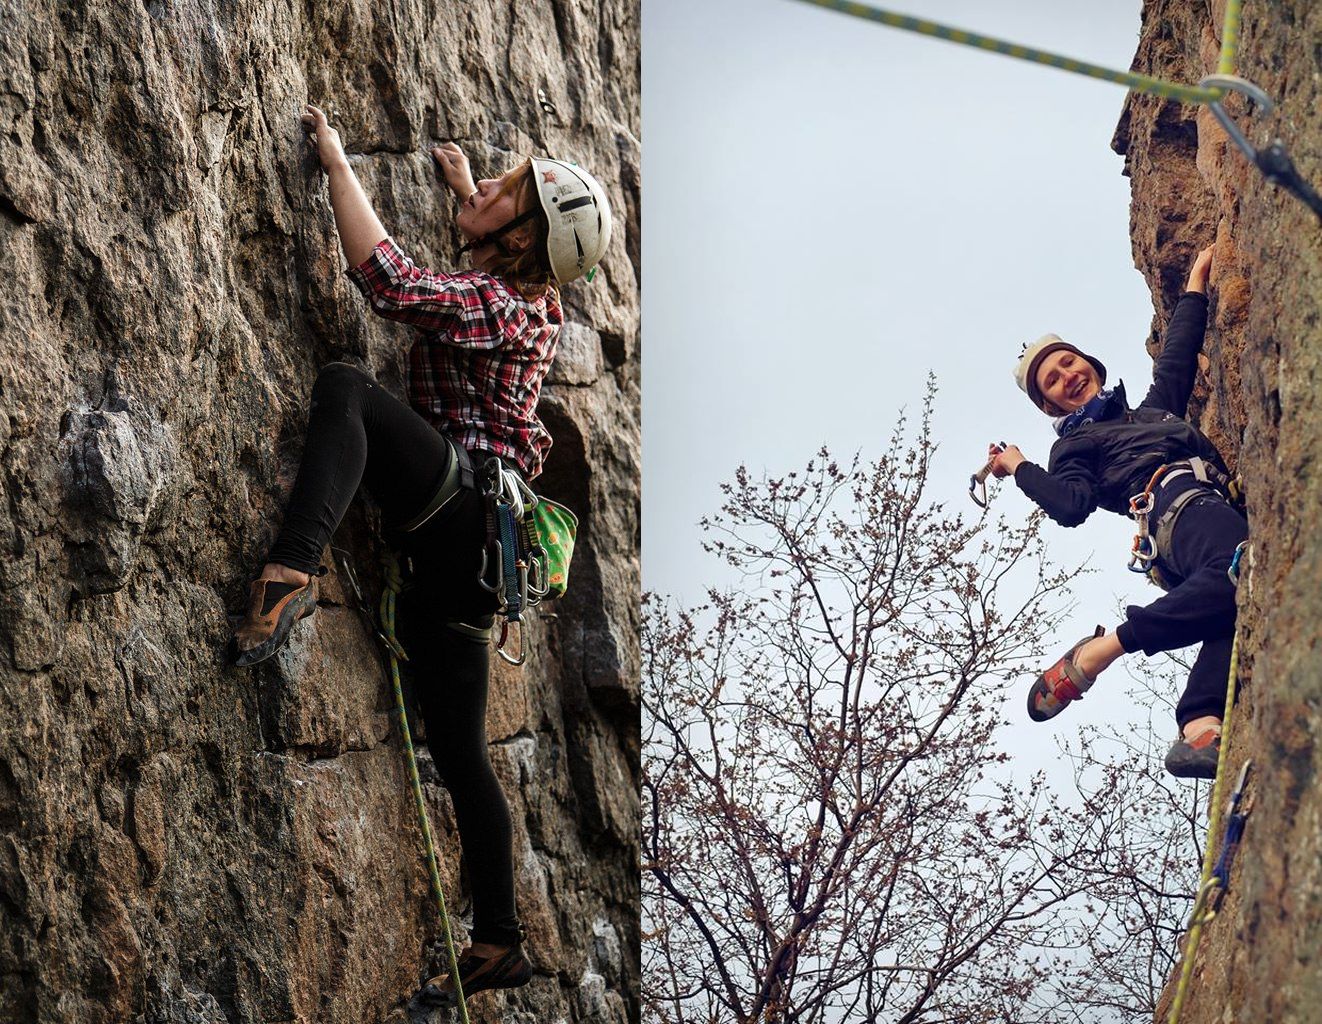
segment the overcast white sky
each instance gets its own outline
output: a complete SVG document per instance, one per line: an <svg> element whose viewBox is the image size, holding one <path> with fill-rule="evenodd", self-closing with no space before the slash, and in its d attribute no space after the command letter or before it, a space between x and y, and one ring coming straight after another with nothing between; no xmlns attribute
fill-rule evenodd
<svg viewBox="0 0 1322 1024"><path fill-rule="evenodd" d="M990 440L1010 441L1043 464L1055 434L1012 382L1011 369L1023 343L1051 330L1096 355L1139 396L1150 380L1151 364L1143 346L1153 312L1149 294L1131 260L1128 181L1109 143L1125 97L1124 88L875 25L792 0L645 0L643 7L644 233L644 587L694 600L708 583L722 583L721 567L701 552L697 520L719 507L718 486L740 463L777 473L798 467L823 443L839 455L878 453L901 405L916 409L930 368L938 377L936 476L941 495L960 503ZM1139 32L1140 0L908 0L891 8L1122 69L1130 66ZM1099 511L1081 529L1046 528L1059 560L1092 559L1101 571L1078 588L1080 607L1061 643L1066 647L1099 621L1114 626L1116 595L1146 603L1158 593L1124 568L1132 524ZM1125 673L1115 670L1087 701L1087 718L1124 718ZM993 509L1012 517L1028 515L1032 504L1011 484L1002 489ZM1024 724L1023 740L1078 727L1080 716L1072 710L1046 726ZM1013 686L1012 715L1027 686Z"/></svg>

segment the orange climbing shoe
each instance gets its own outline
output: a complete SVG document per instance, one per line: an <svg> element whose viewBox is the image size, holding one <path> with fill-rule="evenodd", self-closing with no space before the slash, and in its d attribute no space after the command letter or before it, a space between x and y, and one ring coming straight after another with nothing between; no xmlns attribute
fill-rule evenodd
<svg viewBox="0 0 1322 1024"><path fill-rule="evenodd" d="M295 623L315 612L317 601L317 579L327 572L323 566L310 576L308 583L302 586L265 579L256 580L250 586L248 609L244 619L234 633L235 665L242 668L271 658L286 642Z"/></svg>
<svg viewBox="0 0 1322 1024"><path fill-rule="evenodd" d="M1214 726L1204 730L1191 740L1182 736L1173 743L1165 758L1165 767L1170 774L1182 778L1212 779L1216 777L1220 751L1220 727Z"/></svg>
<svg viewBox="0 0 1322 1024"><path fill-rule="evenodd" d="M466 999L479 992L488 990L520 987L529 983L533 973L531 964L523 954L521 944L516 944L500 954L485 958L474 955L470 949L463 952L458 961L458 972ZM414 998L417 1003L427 1007L452 1007L458 1004L457 993L448 973L428 980Z"/></svg>
<svg viewBox="0 0 1322 1024"><path fill-rule="evenodd" d="M1030 719L1040 722L1052 718L1073 700L1079 700L1095 681L1083 673L1074 660L1078 650L1091 640L1105 635L1104 627L1099 625L1093 634L1082 639L1037 678L1028 695L1027 706Z"/></svg>

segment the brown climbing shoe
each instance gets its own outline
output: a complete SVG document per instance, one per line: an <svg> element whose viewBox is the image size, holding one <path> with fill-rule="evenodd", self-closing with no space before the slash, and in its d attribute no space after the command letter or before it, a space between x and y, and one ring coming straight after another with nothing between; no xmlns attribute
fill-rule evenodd
<svg viewBox="0 0 1322 1024"><path fill-rule="evenodd" d="M531 964L523 954L521 944L516 944L500 954L487 958L475 956L470 950L465 950L458 961L459 976L466 999L479 992L494 989L519 987L529 983L533 973ZM458 1002L456 991L448 973L429 979L415 997L416 1002L427 1007L454 1007Z"/></svg>
<svg viewBox="0 0 1322 1024"><path fill-rule="evenodd" d="M243 621L235 631L234 640L236 654L234 665L244 667L269 659L284 645L295 623L315 611L317 602L317 579L327 571L324 566L310 576L308 583L302 586L259 578L250 585L248 610Z"/></svg>

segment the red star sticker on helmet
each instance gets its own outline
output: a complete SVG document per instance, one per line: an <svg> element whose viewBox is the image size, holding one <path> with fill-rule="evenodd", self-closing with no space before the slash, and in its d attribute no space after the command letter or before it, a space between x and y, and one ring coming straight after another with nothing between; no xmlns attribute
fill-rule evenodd
<svg viewBox="0 0 1322 1024"><path fill-rule="evenodd" d="M553 184L557 183L557 179L553 170L543 171L543 183Z"/></svg>

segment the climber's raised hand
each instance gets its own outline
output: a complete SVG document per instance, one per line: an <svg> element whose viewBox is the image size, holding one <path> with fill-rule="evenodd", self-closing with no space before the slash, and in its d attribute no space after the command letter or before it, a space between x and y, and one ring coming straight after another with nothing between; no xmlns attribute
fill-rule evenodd
<svg viewBox="0 0 1322 1024"><path fill-rule="evenodd" d="M1200 251L1191 269L1186 290L1206 294L1213 258L1213 246L1209 246Z"/></svg>
<svg viewBox="0 0 1322 1024"><path fill-rule="evenodd" d="M476 185L472 176L469 158L455 142L447 142L432 148L431 155L438 165L447 184L461 202L470 197L476 190Z"/></svg>
<svg viewBox="0 0 1322 1024"><path fill-rule="evenodd" d="M337 166L348 164L338 131L331 127L324 112L315 106L307 104L301 117L302 123L312 139L322 166L325 171L329 172Z"/></svg>

